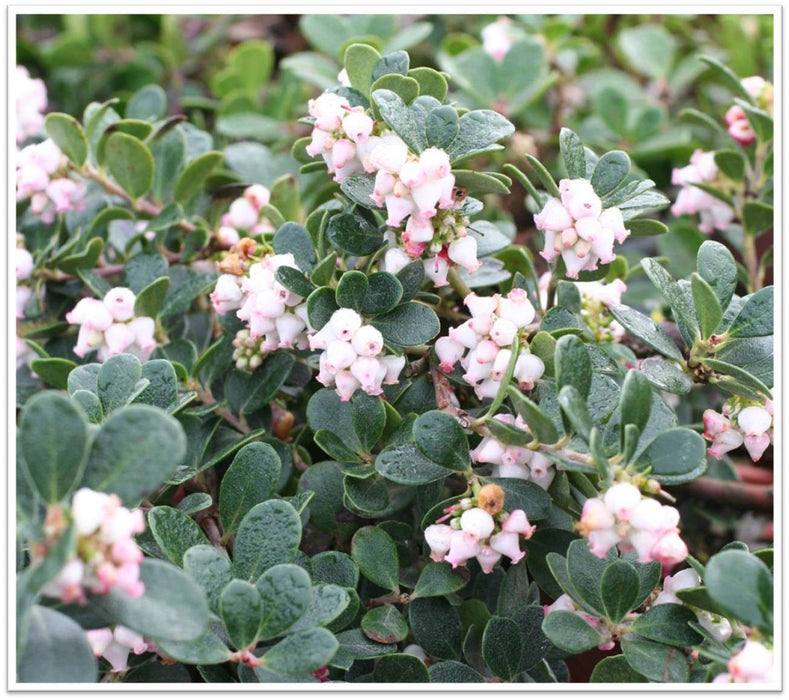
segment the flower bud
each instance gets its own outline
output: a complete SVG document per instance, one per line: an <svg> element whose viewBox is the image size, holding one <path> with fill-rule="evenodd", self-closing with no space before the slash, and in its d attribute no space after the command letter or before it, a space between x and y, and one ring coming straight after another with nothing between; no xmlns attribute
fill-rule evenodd
<svg viewBox="0 0 789 700"><path fill-rule="evenodd" d="M357 355L350 343L342 340L335 340L330 342L326 350L327 366L335 371L349 368L353 362L357 359Z"/></svg>
<svg viewBox="0 0 789 700"><path fill-rule="evenodd" d="M509 516L502 522L502 531L507 532L513 532L521 535L526 539L530 539L537 527L530 524L525 512L521 508L511 512Z"/></svg>
<svg viewBox="0 0 789 700"><path fill-rule="evenodd" d="M491 338L501 347L511 346L518 331L517 327L512 321L502 318L498 318L494 323L490 331Z"/></svg>
<svg viewBox="0 0 789 700"><path fill-rule="evenodd" d="M479 548L476 558L481 568L483 573L488 574L492 573L493 569L500 559L502 555L491 547L484 545Z"/></svg>
<svg viewBox="0 0 789 700"><path fill-rule="evenodd" d="M346 308L341 308L334 312L329 322L338 339L349 341L362 325L362 320L358 313L352 309Z"/></svg>
<svg viewBox="0 0 789 700"><path fill-rule="evenodd" d="M239 198L233 201L229 209L228 223L235 228L249 229L258 222L259 216L258 211L248 199L244 198Z"/></svg>
<svg viewBox="0 0 789 700"><path fill-rule="evenodd" d="M461 517L461 527L464 532L468 532L474 535L480 539L484 539L491 535L495 526L492 516L484 508L477 507L464 512Z"/></svg>
<svg viewBox="0 0 789 700"><path fill-rule="evenodd" d="M503 509L505 494L503 489L497 484L491 483L483 486L480 490L477 496L477 501L479 508L491 515L495 515Z"/></svg>
<svg viewBox="0 0 789 700"><path fill-rule="evenodd" d="M367 141L373 129L374 123L371 117L362 111L352 111L343 118L342 127L345 132L352 141L357 144L363 143Z"/></svg>
<svg viewBox="0 0 789 700"><path fill-rule="evenodd" d="M573 219L566 207L557 198L550 198L545 205L539 214L535 215L534 220L536 227L543 231L548 231L559 232L573 227Z"/></svg>
<svg viewBox="0 0 789 700"><path fill-rule="evenodd" d="M627 521L630 517L633 511L642 499L640 491L636 487L631 484L625 483L616 483L605 494L603 499L606 506L620 521Z"/></svg>
<svg viewBox="0 0 789 700"><path fill-rule="evenodd" d="M445 560L450 563L453 569L465 564L467 560L477 555L480 550L479 538L470 532L462 530L456 530L452 532L450 549L448 553L445 557Z"/></svg>
<svg viewBox="0 0 789 700"><path fill-rule="evenodd" d="M384 355L377 358L379 362L383 367L385 372L383 382L388 385L397 384L399 379L399 375L405 367L406 359L404 355L400 356L392 355Z"/></svg>
<svg viewBox="0 0 789 700"><path fill-rule="evenodd" d="M502 531L490 537L490 547L509 558L514 565L518 562L526 555L520 550L518 533Z"/></svg>

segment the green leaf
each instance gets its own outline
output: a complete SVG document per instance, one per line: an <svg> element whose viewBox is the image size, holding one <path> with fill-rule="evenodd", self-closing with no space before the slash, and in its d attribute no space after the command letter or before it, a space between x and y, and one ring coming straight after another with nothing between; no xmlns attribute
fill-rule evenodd
<svg viewBox="0 0 789 700"><path fill-rule="evenodd" d="M67 497L79 480L85 465L89 442L88 424L82 412L78 409L62 394L55 392L42 392L33 397L26 405L20 419L19 446L31 484L45 503L50 504L55 503Z"/></svg>
<svg viewBox="0 0 789 700"><path fill-rule="evenodd" d="M595 667L590 678L590 683L646 683L649 681L645 677L637 672L629 665L625 656L623 654L603 658Z"/></svg>
<svg viewBox="0 0 789 700"><path fill-rule="evenodd" d="M691 286L699 329L702 339L706 340L713 334L720 324L723 314L720 303L712 287L697 273L693 273L691 277Z"/></svg>
<svg viewBox="0 0 789 700"><path fill-rule="evenodd" d="M102 365L99 371L97 381L97 392L102 404L104 415L108 414L127 405L142 389L139 384L142 376L142 367L138 358L130 354L122 354L108 358Z"/></svg>
<svg viewBox="0 0 789 700"><path fill-rule="evenodd" d="M175 566L164 561L145 558L140 565L140 578L145 586L144 596L132 598L114 588L105 596L92 597L91 603L101 614L147 637L177 641L189 641L198 639L206 631L208 623L208 608L205 595L197 583Z"/></svg>
<svg viewBox="0 0 789 700"><path fill-rule="evenodd" d="M356 531L351 542L351 556L363 575L369 580L384 589L394 591L398 589L399 565L397 550L391 536L382 528L374 526L365 526Z"/></svg>
<svg viewBox="0 0 789 700"><path fill-rule="evenodd" d="M178 379L174 365L170 361L161 359L147 361L142 367L141 379L148 381L148 386L132 400L136 403L140 403L157 407L172 413L172 407L178 403Z"/></svg>
<svg viewBox="0 0 789 700"><path fill-rule="evenodd" d="M296 263L303 272L310 273L313 269L317 260L313 243L308 231L304 227L292 222L287 222L278 229L274 235L273 244L275 253L280 254L292 253Z"/></svg>
<svg viewBox="0 0 789 700"><path fill-rule="evenodd" d="M398 306L393 310L383 315L375 317L370 323L382 333L387 342L398 346L409 347L427 343L438 335L441 327L438 318L433 310L424 304L412 301L408 301Z"/></svg>
<svg viewBox="0 0 789 700"><path fill-rule="evenodd" d="M653 219L630 219L626 225L633 238L660 235L668 233L669 229L664 223Z"/></svg>
<svg viewBox="0 0 789 700"><path fill-rule="evenodd" d="M408 634L409 628L399 611L392 605L386 605L370 609L361 620L361 628L366 637L382 644L388 644L404 640Z"/></svg>
<svg viewBox="0 0 789 700"><path fill-rule="evenodd" d="M372 89L372 99L378 108L383 119L403 140L413 152L419 154L429 146L423 131L420 130L415 119L401 96L391 90L385 89Z"/></svg>
<svg viewBox="0 0 789 700"><path fill-rule="evenodd" d="M311 599L308 607L304 614L289 628L290 632L327 625L335 620L348 608L351 601L349 590L333 584L319 584L313 586Z"/></svg>
<svg viewBox="0 0 789 700"><path fill-rule="evenodd" d="M593 425L587 406L577 389L573 386L569 386L562 387L557 398L563 416L566 421L566 432L570 432L569 428L573 431L581 436L588 442Z"/></svg>
<svg viewBox="0 0 789 700"><path fill-rule="evenodd" d="M659 357L655 356L643 359L640 365L640 370L653 385L662 390L681 395L689 393L693 385L691 378L676 364Z"/></svg>
<svg viewBox="0 0 789 700"><path fill-rule="evenodd" d="M31 370L47 385L58 389L66 389L69 373L78 366L72 361L61 358L37 358L30 363Z"/></svg>
<svg viewBox="0 0 789 700"><path fill-rule="evenodd" d="M716 164L723 174L735 181L739 181L743 179L745 174L746 164L745 159L741 152L733 149L728 149L724 150L715 151L714 158Z"/></svg>
<svg viewBox="0 0 789 700"><path fill-rule="evenodd" d="M67 114L56 112L52 112L46 116L44 125L47 135L71 162L78 166L82 166L86 161L88 153L88 143L81 124L73 117Z"/></svg>
<svg viewBox="0 0 789 700"><path fill-rule="evenodd" d="M225 587L220 596L220 613L230 640L236 648L240 650L245 649L255 642L262 617L262 601L257 589L249 582L238 580L233 580Z"/></svg>
<svg viewBox="0 0 789 700"><path fill-rule="evenodd" d="M465 471L470 465L468 441L466 436L456 419L442 411L435 410L426 412L417 418L413 427L413 434L416 445L420 452L431 461L454 471Z"/></svg>
<svg viewBox="0 0 789 700"><path fill-rule="evenodd" d="M269 444L256 442L244 446L236 455L221 481L219 497L219 511L224 532L228 533L235 532L245 515L256 505L272 497L279 481L281 470L281 461L275 450Z"/></svg>
<svg viewBox="0 0 789 700"><path fill-rule="evenodd" d="M409 70L406 76L417 81L419 85L419 92L420 96L430 96L442 102L446 97L448 90L448 85L447 78L441 73L429 67L417 67Z"/></svg>
<svg viewBox="0 0 789 700"><path fill-rule="evenodd" d="M302 534L301 520L297 512L289 503L278 500L268 500L253 507L241 521L234 545L234 570L239 577L250 581L257 578L265 571L275 565L291 563L296 555Z"/></svg>
<svg viewBox="0 0 789 700"><path fill-rule="evenodd" d="M143 87L132 95L127 104L125 115L127 119L136 119L152 121L163 118L165 116L167 108L167 97L165 92L161 85L151 84Z"/></svg>
<svg viewBox="0 0 789 700"><path fill-rule="evenodd" d="M398 305L403 295L403 288L398 278L388 272L377 272L367 276L368 286L368 291L362 302L361 313L369 315L376 314L382 314L390 311Z"/></svg>
<svg viewBox="0 0 789 700"><path fill-rule="evenodd" d="M344 57L344 66L348 75L351 86L366 95L369 94L369 90L372 83L373 69L381 58L380 53L372 47L366 44L356 43L358 44L352 44L346 49Z"/></svg>
<svg viewBox="0 0 789 700"><path fill-rule="evenodd" d="M141 290L136 297L134 307L135 316L147 316L156 319L163 305L165 297L170 285L170 281L169 277L162 277L155 280Z"/></svg>
<svg viewBox="0 0 789 700"><path fill-rule="evenodd" d="M542 629L552 644L571 654L578 654L602 643L604 638L584 620L573 612L565 611L555 611L548 614L542 625Z"/></svg>
<svg viewBox="0 0 789 700"><path fill-rule="evenodd" d="M690 622L697 623L697 615L685 606L671 603L667 603L654 606L634 620L631 628L633 632L649 640L679 647L690 647L701 644L703 637L689 626Z"/></svg>
<svg viewBox="0 0 789 700"><path fill-rule="evenodd" d="M773 579L769 569L760 559L747 552L740 550L726 550L714 555L707 564L703 578L709 594L712 599L732 616L746 625L759 628L767 634L772 636L773 626Z"/></svg>
<svg viewBox="0 0 789 700"><path fill-rule="evenodd" d="M535 171L539 180L550 195L553 197L559 198L560 194L555 181L545 166L535 157L527 154L526 159Z"/></svg>
<svg viewBox="0 0 789 700"><path fill-rule="evenodd" d="M433 658L459 660L461 656L462 640L462 627L458 609L443 597L418 598L409 605L409 620L415 642L423 648L428 656Z"/></svg>
<svg viewBox="0 0 789 700"><path fill-rule="evenodd" d="M309 575L302 567L291 564L282 564L271 567L258 579L255 585L262 601L262 615L257 636L265 640L279 636L298 621L309 607L313 594Z"/></svg>
<svg viewBox="0 0 789 700"><path fill-rule="evenodd" d="M367 293L369 284L367 276L363 272L352 270L343 274L338 283L335 294L338 306L342 308L350 308L360 313Z"/></svg>
<svg viewBox="0 0 789 700"><path fill-rule="evenodd" d="M689 677L689 665L687 656L677 649L673 647L645 640L638 636L624 638L621 642L622 649L629 664L634 670L652 681L667 683L680 683L687 682Z"/></svg>
<svg viewBox="0 0 789 700"><path fill-rule="evenodd" d="M499 175L498 173L490 173L467 170L454 169L453 173L455 176L455 185L471 191L476 195L492 193L495 194L508 194L511 185L511 181L508 177Z"/></svg>
<svg viewBox="0 0 789 700"><path fill-rule="evenodd" d="M773 286L768 286L747 297L737 316L727 331L730 336L737 338L749 338L769 335L773 335L773 319L774 315L773 296Z"/></svg>
<svg viewBox="0 0 789 700"><path fill-rule="evenodd" d="M618 34L617 41L619 49L624 55L630 67L643 75L656 80L664 80L668 78L674 65L677 39L665 28L659 24L644 24L626 29Z"/></svg>
<svg viewBox="0 0 789 700"><path fill-rule="evenodd" d="M328 630L320 628L315 628L291 634L266 652L261 659L263 667L276 673L289 674L299 674L311 672L327 664L333 657L339 646L337 639Z"/></svg>
<svg viewBox="0 0 789 700"><path fill-rule="evenodd" d="M186 167L177 178L173 195L176 202L185 205L191 197L203 188L207 179L224 160L224 154L220 151L208 151L190 161Z"/></svg>
<svg viewBox="0 0 789 700"><path fill-rule="evenodd" d="M555 357L555 375L558 390L568 385L574 387L583 399L587 399L591 387L592 373L591 360L585 345L577 336L571 335L562 336L557 342Z"/></svg>
<svg viewBox="0 0 789 700"><path fill-rule="evenodd" d="M329 220L326 229L326 237L336 249L351 255L360 256L370 255L378 249L383 243L383 234L378 227L360 214L349 212L333 215Z"/></svg>
<svg viewBox="0 0 789 700"><path fill-rule="evenodd" d="M665 356L678 361L683 361L683 356L679 349L669 335L650 319L634 309L624 305L611 305L609 310L614 317L628 332Z"/></svg>
<svg viewBox="0 0 789 700"><path fill-rule="evenodd" d="M108 170L117 183L132 199L136 199L146 194L151 188L153 184L155 167L153 157L147 146L140 140L130 135L120 132L115 132L108 137L105 148L106 161Z"/></svg>
<svg viewBox="0 0 789 700"><path fill-rule="evenodd" d="M227 555L221 552L212 545L195 545L183 554L183 569L200 587L206 595L209 607L215 613L219 613L219 598L222 591L233 578L231 562Z"/></svg>
<svg viewBox="0 0 789 700"><path fill-rule="evenodd" d="M737 283L737 268L732 254L727 247L720 243L713 241L704 241L698 250L697 259L698 274L713 288L723 310L728 307L734 293Z"/></svg>
<svg viewBox="0 0 789 700"><path fill-rule="evenodd" d="M761 202L752 201L746 203L743 208L743 221L747 235L756 236L774 227L774 211L772 206Z"/></svg>
<svg viewBox="0 0 789 700"><path fill-rule="evenodd" d="M333 313L339 308L336 302L336 298L334 289L327 286L317 288L307 299L307 310L310 323L316 330L320 330L330 319Z"/></svg>
<svg viewBox="0 0 789 700"><path fill-rule="evenodd" d="M182 463L186 448L184 431L177 421L162 410L147 406L135 405L119 409L103 423L93 442L84 474L83 485L98 491L117 494L126 505L134 504L144 495L151 493L174 474L178 465Z"/></svg>
<svg viewBox="0 0 789 700"><path fill-rule="evenodd" d="M631 166L629 157L622 151L609 151L600 158L594 168L591 178L591 183L595 192L602 197L614 191L624 180L630 171Z"/></svg>
<svg viewBox="0 0 789 700"><path fill-rule="evenodd" d="M430 683L430 676L428 670L423 661L419 658L410 654L398 653L385 656L376 664L373 674L374 683Z"/></svg>
<svg viewBox="0 0 789 700"><path fill-rule="evenodd" d="M438 563L430 561L421 572L410 598L414 599L448 595L462 589L467 583L469 578L463 569L453 570L447 562Z"/></svg>
<svg viewBox="0 0 789 700"><path fill-rule="evenodd" d="M432 110L428 115L425 127L426 129L427 140L429 145L443 149L447 148L457 136L459 131L459 119L457 111L452 107L447 105Z"/></svg>
<svg viewBox="0 0 789 700"><path fill-rule="evenodd" d="M707 468L706 455L706 444L703 438L688 428L673 428L658 435L643 452L643 459L652 466L650 476L663 484L672 484L685 483L701 476Z"/></svg>
<svg viewBox="0 0 789 700"><path fill-rule="evenodd" d="M560 132L560 136L559 140L561 153L567 172L569 178L573 179L580 178L584 178L586 174L586 157L583 144L575 132L563 126Z"/></svg>
<svg viewBox="0 0 789 700"><path fill-rule="evenodd" d="M601 90L597 96L595 108L605 124L611 131L615 135L621 137L625 135L627 131L628 113L628 104L625 98L619 90L613 87L606 87Z"/></svg>
<svg viewBox="0 0 789 700"><path fill-rule="evenodd" d="M380 452L375 461L375 469L388 480L398 484L409 485L422 485L442 480L454 472L425 458L414 445L410 444L390 446Z"/></svg>
<svg viewBox="0 0 789 700"><path fill-rule="evenodd" d="M302 272L291 267L286 266L282 266L276 270L277 281L291 291L305 298L309 296L316 287Z"/></svg>
<svg viewBox="0 0 789 700"><path fill-rule="evenodd" d="M432 664L429 670L431 683L484 683L485 679L481 674L469 666L465 664L455 661L443 661L438 663Z"/></svg>
<svg viewBox="0 0 789 700"><path fill-rule="evenodd" d="M96 683L98 678L98 666L85 633L78 623L66 615L53 609L36 605L29 611L25 645L17 662L17 680L21 683Z"/></svg>
<svg viewBox="0 0 789 700"><path fill-rule="evenodd" d="M509 511L521 509L525 511L530 519L536 521L548 517L551 506L551 500L546 491L535 483L515 478L495 478L487 477L483 481L497 484L503 488L505 492L504 508Z"/></svg>
<svg viewBox="0 0 789 700"><path fill-rule="evenodd" d="M739 385L737 390L750 389L752 394L755 394L754 398L759 398L761 394L769 396L771 392L769 387L759 379L736 365L710 358L711 359L704 358L703 365L719 374L727 375L735 380ZM730 391L728 386L723 385L723 380L719 377L712 377L709 381L714 384L718 384Z"/></svg>
<svg viewBox="0 0 789 700"><path fill-rule="evenodd" d="M600 595L606 616L610 621L616 624L620 622L625 616L637 603L640 587L640 583L638 574L633 566L625 561L621 560L612 562L605 568L600 584Z"/></svg>
<svg viewBox="0 0 789 700"><path fill-rule="evenodd" d="M482 151L503 138L512 134L515 129L514 125L503 116L492 110L482 110L468 111L460 117L458 135L448 147L447 151L453 163L461 159Z"/></svg>
<svg viewBox="0 0 789 700"><path fill-rule="evenodd" d="M614 559L613 555L609 551L607 558L600 558L590 552L588 544L585 540L576 540L569 544L567 552L567 572L573 587L577 591L577 595L572 596L577 603L586 605L591 612L603 614L604 610L601 589L601 582L604 572Z"/></svg>
<svg viewBox="0 0 789 700"><path fill-rule="evenodd" d="M625 416L627 424L635 426L639 431L643 430L647 423L651 412L652 390L647 377L640 371L631 369L627 372L620 396L619 403L620 415ZM624 440L625 421L620 421L620 439Z"/></svg>
<svg viewBox="0 0 789 700"><path fill-rule="evenodd" d="M151 533L162 551L176 566L183 566L183 556L190 547L197 545L210 544L208 539L194 520L181 510L167 506L156 506L149 511L147 515L148 523Z"/></svg>
<svg viewBox="0 0 789 700"><path fill-rule="evenodd" d="M351 398L351 420L354 431L362 447L367 450L371 450L380 439L383 433L386 421L386 410L383 402L379 397L371 396L361 391L357 391Z"/></svg>
<svg viewBox="0 0 789 700"><path fill-rule="evenodd" d="M505 681L511 680L520 670L520 662L522 651L522 644L519 626L512 620L507 618L494 616L490 618L485 628L482 639L482 653L486 663L495 675Z"/></svg>
<svg viewBox="0 0 789 700"><path fill-rule="evenodd" d="M221 664L229 660L231 652L220 638L209 629L205 634L195 640L187 641L179 641L156 639L157 649L167 656L186 664L195 664L212 665Z"/></svg>
<svg viewBox="0 0 789 700"><path fill-rule="evenodd" d="M236 370L231 374L226 386L226 395L232 408L237 412L249 415L259 410L269 403L274 397L291 372L295 361L293 356L285 352L280 351L267 356L261 365L251 375L246 372Z"/></svg>

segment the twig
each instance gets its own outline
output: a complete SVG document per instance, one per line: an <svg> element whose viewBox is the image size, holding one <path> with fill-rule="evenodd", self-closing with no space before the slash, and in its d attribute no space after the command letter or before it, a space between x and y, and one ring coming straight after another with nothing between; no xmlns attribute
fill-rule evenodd
<svg viewBox="0 0 789 700"><path fill-rule="evenodd" d="M773 487L718 479L707 477L702 477L691 483L677 487L683 493L716 503L740 506L768 511L773 511Z"/></svg>

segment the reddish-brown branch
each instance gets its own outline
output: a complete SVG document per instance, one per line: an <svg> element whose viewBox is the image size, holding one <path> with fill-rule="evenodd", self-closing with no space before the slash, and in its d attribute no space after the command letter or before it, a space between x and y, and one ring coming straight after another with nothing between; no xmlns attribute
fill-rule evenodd
<svg viewBox="0 0 789 700"><path fill-rule="evenodd" d="M734 481L727 481L713 478L703 477L695 481L676 488L684 493L707 501L767 511L773 511L773 490L772 486L752 484Z"/></svg>

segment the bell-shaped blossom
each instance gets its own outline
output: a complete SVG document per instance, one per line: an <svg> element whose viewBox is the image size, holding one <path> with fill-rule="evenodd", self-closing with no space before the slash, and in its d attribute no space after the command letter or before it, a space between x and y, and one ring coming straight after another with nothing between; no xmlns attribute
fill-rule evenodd
<svg viewBox="0 0 789 700"><path fill-rule="evenodd" d="M130 653L139 655L155 649L155 645L146 641L142 636L132 630L118 624L114 629L104 628L85 631L88 641L95 656L104 658L110 663L112 672L119 673L128 669L128 657Z"/></svg>
<svg viewBox="0 0 789 700"><path fill-rule="evenodd" d="M37 136L42 131L44 123L44 115L47 105L47 91L44 82L40 79L32 79L27 69L23 66L16 66L13 82L13 91L16 108L16 142L20 143L31 137Z"/></svg>
<svg viewBox="0 0 789 700"><path fill-rule="evenodd" d="M747 638L745 643L741 649L730 658L727 665L728 669L727 673L720 674L713 679L713 683L776 683L778 679L778 673L775 667L773 650L768 648L764 644Z"/></svg>
<svg viewBox="0 0 789 700"><path fill-rule="evenodd" d="M702 233L711 234L716 230L725 231L735 217L735 212L729 205L694 185L694 183L715 185L718 179L719 171L714 159L714 153L696 150L691 157L689 165L681 169L675 168L672 174L672 184L680 186L675 203L671 206L671 213L677 217L686 214L699 216L698 228Z"/></svg>
<svg viewBox="0 0 789 700"><path fill-rule="evenodd" d="M603 210L601 201L588 179L562 179L559 184L560 198L549 198L542 209L534 218L536 227L545 233L545 243L541 256L551 263L561 254L569 278L577 278L580 272L586 270L596 270L599 262L608 263L615 259L614 242L622 243L631 233L626 227L620 210L615 207Z"/></svg>
<svg viewBox="0 0 789 700"><path fill-rule="evenodd" d="M756 134L751 126L750 122L744 109L738 105L732 105L724 116L730 137L738 143L744 146L748 146L756 140ZM758 108L772 115L773 111L773 86L760 76L750 76L741 80L742 85L753 100Z"/></svg>
<svg viewBox="0 0 789 700"><path fill-rule="evenodd" d="M728 452L744 445L752 460L757 462L772 442L773 428L772 401L767 400L761 405L755 404L745 405L740 401L733 401L724 406L724 414L718 413L712 409L706 409L703 415L704 437L713 442L708 452L714 457L719 459Z"/></svg>
<svg viewBox="0 0 789 700"><path fill-rule="evenodd" d="M491 398L495 396L512 359L512 343L534 319L535 311L525 292L517 287L504 296L499 294L485 298L472 293L463 300L471 312L472 318L460 325L450 329L446 339L441 338L436 342L435 351L443 371L450 371L459 360L465 372L462 378L473 386L478 398ZM531 354L525 343L515 359L514 376L521 388L529 390L544 373L545 367L541 359Z"/></svg>
<svg viewBox="0 0 789 700"><path fill-rule="evenodd" d="M380 395L383 384L396 384L406 361L405 356L387 355L384 346L383 336L374 326L364 324L361 316L354 309L340 308L332 316L323 328L308 335L308 343L311 350L323 350L319 358L319 372L316 378L326 387L334 386L343 401L349 400L356 390L360 389L370 395Z"/></svg>
<svg viewBox="0 0 789 700"><path fill-rule="evenodd" d="M444 560L451 564L453 569L464 565L468 560L477 556L481 549L481 545L478 537L472 533L461 530L455 530L452 534L450 544L450 549Z"/></svg>
<svg viewBox="0 0 789 700"><path fill-rule="evenodd" d="M664 566L670 567L684 560L688 554L687 547L679 535L679 513L675 508L662 505L652 498L643 498L635 485L619 482L610 487L601 498L591 498L584 502L581 519L577 527L583 536L587 538L591 552L603 559L612 546L618 546L622 552L635 551L640 562L660 561Z"/></svg>
<svg viewBox="0 0 789 700"><path fill-rule="evenodd" d="M512 20L507 17L502 16L492 23L487 25L482 29L481 34L484 51L498 61L503 60L504 56L508 53L516 37L513 27Z"/></svg>
<svg viewBox="0 0 789 700"><path fill-rule="evenodd" d="M242 236L241 231L245 235L254 236L274 232L274 227L266 217L263 209L270 201L271 195L269 189L258 183L245 188L243 195L232 202L227 213L221 217L220 225L215 234L215 238L223 247L228 248L238 244Z"/></svg>

